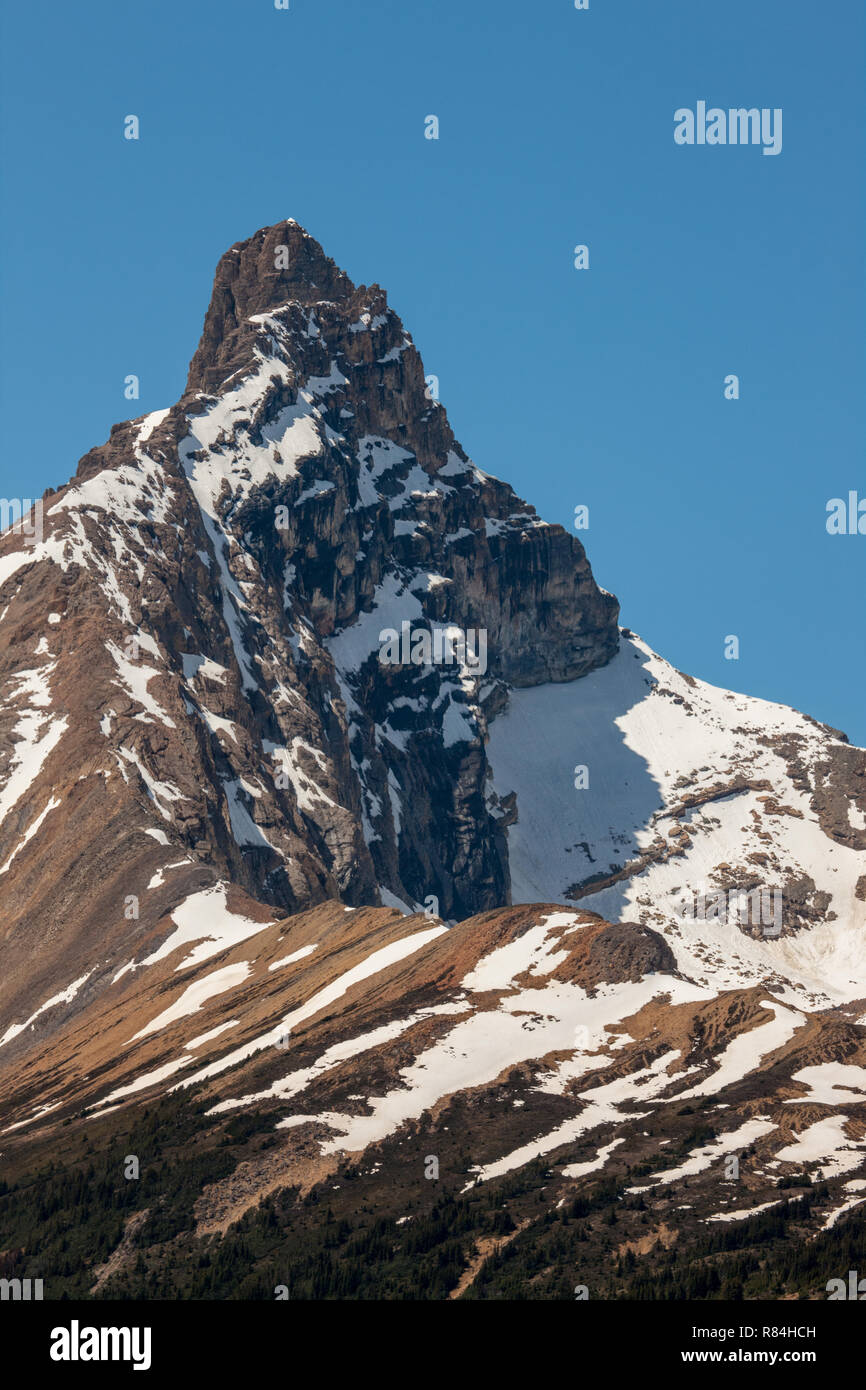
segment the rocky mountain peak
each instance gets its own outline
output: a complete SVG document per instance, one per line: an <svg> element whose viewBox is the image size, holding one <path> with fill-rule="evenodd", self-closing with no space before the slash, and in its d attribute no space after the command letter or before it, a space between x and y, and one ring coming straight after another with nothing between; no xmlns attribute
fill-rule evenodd
<svg viewBox="0 0 866 1390"><path fill-rule="evenodd" d="M318 242L297 223L291 220L258 230L253 236L234 245L221 257L216 270L211 300L206 314L202 337L190 366L186 393L211 392L242 365L255 333L254 318L293 304L306 309L326 301L342 309L368 298L378 313L386 306L386 296L378 286L357 288L345 273L327 256Z"/></svg>
<svg viewBox="0 0 866 1390"><path fill-rule="evenodd" d="M537 1227L589 1173L617 1182L619 1222L644 1192L678 1227L697 1202L700 1223L750 1215L719 1195L709 1169L722 1154L761 1146L748 1200L776 1207L775 1181L826 1153L833 1181L861 1166L866 1144L866 753L797 711L714 688L676 670L618 622L617 599L597 586L582 545L473 463L456 439L412 339L378 287L355 287L298 225L284 222L236 245L222 259L186 391L175 406L120 425L81 461L75 480L47 496L39 530L0 537L0 1093L4 1154L24 1185L73 1139L88 1164L92 1132L109 1134L128 1109L175 1086L197 1093L186 1134L196 1151L237 1152L236 1134L271 1130L240 1176L213 1182L178 1228L214 1234L279 1186L303 1191L328 1176L327 1200L355 1213L358 1172L330 1181L344 1162L375 1146L396 1238L406 1216L407 1155L440 1154L453 1191L465 1195L539 1161L545 1173L515 1215Z"/></svg>
<svg viewBox="0 0 866 1390"><path fill-rule="evenodd" d="M493 793L486 747L488 721L507 701L509 687L572 679L608 661L618 647L617 600L598 589L578 539L544 522L502 482L476 468L454 438L444 407L427 388L421 356L379 287L355 287L300 227L285 223L261 231L222 257L189 388L176 406L115 427L108 442L84 456L74 482L52 494L38 545L4 537L5 662L13 691L37 620L50 671L48 699L60 745L41 743L32 778L0 831L12 881L24 881L60 821L50 815L26 841L60 781L73 783L82 826L124 825L124 870L96 901L84 861L73 867L71 843L56 852L75 882L68 929L81 943L110 900L124 951L143 939L172 902L151 898L136 927L124 929L121 878L136 879L157 857L184 866L166 882L171 901L203 881L227 881L283 911L332 898L375 903L382 894L407 906L433 898L449 920L509 899L509 873L503 835L510 804ZM405 626L447 659L380 661L384 635ZM25 718L26 690L6 709L8 768L25 756L15 732ZM484 644L483 662L453 657L448 644L456 634ZM46 594L56 594L52 619L43 611Z"/></svg>

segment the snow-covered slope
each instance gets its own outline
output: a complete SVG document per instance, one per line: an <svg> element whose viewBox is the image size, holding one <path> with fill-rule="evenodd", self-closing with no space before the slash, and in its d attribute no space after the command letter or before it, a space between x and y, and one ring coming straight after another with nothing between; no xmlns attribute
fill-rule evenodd
<svg viewBox="0 0 866 1390"><path fill-rule="evenodd" d="M794 710L713 687L678 672L633 635L623 636L619 653L607 666L572 684L551 684L510 693L508 708L491 723L488 749L497 796L516 792L517 816L507 833L513 902L575 901L613 921L639 921L667 934L682 969L720 989L758 982L772 973L801 1003L835 1003L866 995L866 854L862 779L845 779L847 742ZM747 907L746 921L733 920L731 894L763 891L769 913Z"/></svg>

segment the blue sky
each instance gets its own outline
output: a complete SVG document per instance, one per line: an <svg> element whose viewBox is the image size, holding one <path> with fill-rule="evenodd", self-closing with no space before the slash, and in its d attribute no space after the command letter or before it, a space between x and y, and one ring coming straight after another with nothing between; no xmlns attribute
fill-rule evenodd
<svg viewBox="0 0 866 1390"><path fill-rule="evenodd" d="M828 536L826 501L866 487L863 463L864 293L863 5L860 0L730 0L723 6L687 0L592 0L584 13L569 0L293 0L285 13L266 0L153 0L142 6L94 0L81 7L54 3L6 7L2 40L2 398L2 495L33 496L64 481L115 421L172 403L181 393L220 253L261 226L294 216L357 282L381 282L419 346L462 444L481 467L507 480L547 518L570 526L576 504L591 508L584 540L598 580L622 600L622 620L682 669L717 683L794 705L866 742L863 612L866 536ZM675 108L708 105L783 108L783 152L768 158L756 147L678 147L673 140ZM125 115L140 116L141 140L123 140ZM140 377L140 402L124 400L124 377ZM740 400L723 399L726 374L740 376ZM589 245L590 269L573 269L573 247ZM740 637L740 660L723 659L726 635ZM440 140L424 139L424 118L439 116Z"/></svg>

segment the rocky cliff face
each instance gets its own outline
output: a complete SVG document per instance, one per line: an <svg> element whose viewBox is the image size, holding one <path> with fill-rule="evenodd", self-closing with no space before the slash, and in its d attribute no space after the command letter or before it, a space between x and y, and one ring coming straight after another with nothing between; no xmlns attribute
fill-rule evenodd
<svg viewBox="0 0 866 1390"><path fill-rule="evenodd" d="M488 714L502 704L507 685L571 679L608 660L617 648L616 601L597 588L579 542L544 522L505 485L475 469L454 439L443 406L428 397L421 358L379 287L356 288L294 222L258 232L223 256L185 395L173 409L115 427L108 443L85 456L72 483L46 499L42 544L4 537L2 649L7 770L29 769L0 829L0 857L7 866L7 948L29 960L42 930L67 954L112 922L128 946L191 888L226 876L263 901L290 911L336 895L351 903L378 902L380 888L407 905L432 897L449 920L509 900L508 864L485 750ZM483 630L487 671L458 664L381 664L380 631L405 624L413 631ZM175 865L156 904L143 887L167 861ZM53 862L50 887L34 865ZM127 897L138 896L139 917L128 918Z"/></svg>
<svg viewBox="0 0 866 1390"><path fill-rule="evenodd" d="M845 1175L861 1162L866 992L866 755L836 732L790 710L716 690L676 671L617 623L618 603L595 584L582 545L470 462L429 390L418 351L378 286L356 288L302 229L292 222L261 231L223 256L184 396L173 408L116 426L68 485L44 497L41 537L7 533L0 542L0 1092L9 1144L51 1144L60 1122L103 1134L111 1116L176 1085L205 1100L207 1142L220 1143L227 1115L256 1113L280 1144L198 1213L209 1230L280 1185L308 1187L369 1146L381 1146L396 1186L405 1135L422 1145L452 1109L472 1131L474 1163L449 1150L454 1181L492 1181L540 1157L559 1165L563 1187L606 1165L623 1132L642 1163L662 1162L641 1124L648 1100L673 1137L682 1101L724 1094L732 1144L761 1140L768 1166L750 1201L816 1147L798 1133L820 1122Z"/></svg>

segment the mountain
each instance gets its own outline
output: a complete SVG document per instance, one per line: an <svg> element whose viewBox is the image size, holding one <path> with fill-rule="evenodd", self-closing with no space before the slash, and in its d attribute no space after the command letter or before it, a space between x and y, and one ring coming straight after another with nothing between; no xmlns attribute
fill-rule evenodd
<svg viewBox="0 0 866 1390"><path fill-rule="evenodd" d="M223 256L184 394L175 407L117 425L65 486L45 494L30 528L13 527L0 539L0 1131L9 1192L0 1195L0 1266L38 1260L50 1293L271 1296L274 1281L316 1296L506 1296L518 1271L530 1297L570 1296L550 1242L612 1296L636 1296L635 1251L683 1297L795 1287L772 1250L808 1245L816 1269L840 1228L855 1229L866 1188L866 1018L866 754L835 731L787 708L717 689L677 671L618 621L618 601L596 585L581 543L472 463L453 434L417 351L379 285L356 287L294 221L261 230ZM332 1220L344 1233L317 1276L304 1251L329 1244ZM116 1163L141 1151L144 1173L117 1188ZM71 1263L62 1238L71 1205L81 1237ZM101 1168L96 1205L81 1194L96 1153ZM222 1278L194 1273L216 1241ZM36 1176L40 1216L15 1198Z"/></svg>

